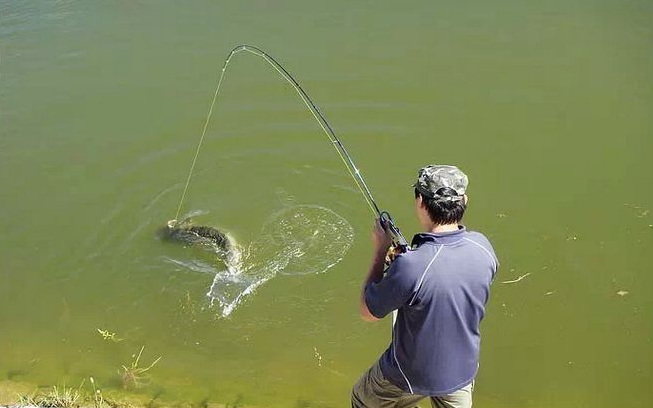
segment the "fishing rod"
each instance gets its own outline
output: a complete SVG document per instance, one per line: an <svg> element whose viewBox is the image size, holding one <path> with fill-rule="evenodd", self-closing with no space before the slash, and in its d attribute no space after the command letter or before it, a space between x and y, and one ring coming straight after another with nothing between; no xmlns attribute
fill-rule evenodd
<svg viewBox="0 0 653 408"><path fill-rule="evenodd" d="M189 172L177 211L175 218L176 220L179 216L202 144L214 109L227 68L233 56L243 51L262 58L271 66L293 87L316 120L333 145L364 198L372 213L378 218L381 225L391 235L394 247L404 253L409 246L407 241L388 212L380 209L363 177L352 158L327 120L317 106L293 76L276 60L266 52L257 47L243 44L233 48L229 53L223 65L218 82L203 128L202 132Z"/></svg>

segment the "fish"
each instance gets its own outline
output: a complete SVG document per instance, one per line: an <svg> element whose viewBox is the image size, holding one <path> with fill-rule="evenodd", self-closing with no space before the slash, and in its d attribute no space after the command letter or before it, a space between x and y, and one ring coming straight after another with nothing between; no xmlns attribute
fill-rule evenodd
<svg viewBox="0 0 653 408"><path fill-rule="evenodd" d="M235 241L229 234L214 227L202 225L193 225L191 218L189 217L179 221L175 219L167 221L166 225L160 230L160 235L164 240L181 243L187 246L199 246L216 253L229 269L236 266L240 263L240 252L239 247Z"/></svg>

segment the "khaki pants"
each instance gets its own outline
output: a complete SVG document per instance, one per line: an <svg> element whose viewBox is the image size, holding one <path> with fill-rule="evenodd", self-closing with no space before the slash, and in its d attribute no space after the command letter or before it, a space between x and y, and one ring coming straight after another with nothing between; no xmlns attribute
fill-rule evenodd
<svg viewBox="0 0 653 408"><path fill-rule="evenodd" d="M412 408L416 406L419 401L425 398L430 398L432 407L435 408L472 408L472 400L473 382L465 387L450 394L439 396L427 396L410 394L402 390L385 379L377 361L361 378L360 378L353 388L351 396L351 404L352 408Z"/></svg>

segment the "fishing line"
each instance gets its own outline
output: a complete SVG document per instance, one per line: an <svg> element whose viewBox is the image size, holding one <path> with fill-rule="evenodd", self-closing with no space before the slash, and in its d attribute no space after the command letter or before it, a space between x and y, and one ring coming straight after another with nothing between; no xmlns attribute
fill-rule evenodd
<svg viewBox="0 0 653 408"><path fill-rule="evenodd" d="M193 174L197 159L199 155L214 108L216 104L227 68L233 56L238 53L244 51L256 56L261 57L271 66L294 88L331 142L358 187L371 210L375 215L379 215L381 212L376 204L370 191L343 145L326 119L312 100L290 73L273 58L268 54L262 50L256 47L247 45L239 45L232 50L227 57L222 68L218 83L205 121L196 151L193 158L180 201L175 218L178 218Z"/></svg>
<svg viewBox="0 0 653 408"><path fill-rule="evenodd" d="M380 218L384 224L388 226L401 245L406 246L406 241L394 224L393 220L386 211L381 211L375 201L370 190L348 152L323 114L297 81L278 61L264 51L257 47L249 45L239 45L230 51L223 65L215 92L204 124L199 142L192 161L176 214L175 219L178 219L194 170L213 111L216 104L227 68L233 56L244 51L262 58L293 87L331 142L365 200L372 213Z"/></svg>

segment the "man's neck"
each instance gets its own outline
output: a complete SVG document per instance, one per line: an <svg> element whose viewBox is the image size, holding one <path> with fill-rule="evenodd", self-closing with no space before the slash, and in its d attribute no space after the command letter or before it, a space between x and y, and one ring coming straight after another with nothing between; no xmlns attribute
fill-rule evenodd
<svg viewBox="0 0 653 408"><path fill-rule="evenodd" d="M459 230L459 226L458 222L453 224L449 224L439 225L434 224L427 229L427 232L434 233L450 232Z"/></svg>

